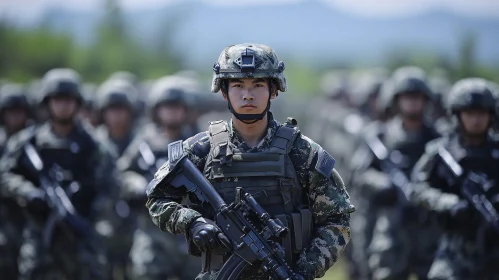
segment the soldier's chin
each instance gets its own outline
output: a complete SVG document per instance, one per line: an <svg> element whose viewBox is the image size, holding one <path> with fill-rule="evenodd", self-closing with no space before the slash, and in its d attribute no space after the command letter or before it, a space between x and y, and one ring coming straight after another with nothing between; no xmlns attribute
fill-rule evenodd
<svg viewBox="0 0 499 280"><path fill-rule="evenodd" d="M67 125L72 124L74 120L73 117L69 117L63 118L55 117L55 115L53 118L53 122L63 125Z"/></svg>

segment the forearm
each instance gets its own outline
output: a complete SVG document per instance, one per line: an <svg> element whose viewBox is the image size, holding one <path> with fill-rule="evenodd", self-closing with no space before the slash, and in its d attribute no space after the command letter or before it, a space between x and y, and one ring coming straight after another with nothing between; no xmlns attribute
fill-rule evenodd
<svg viewBox="0 0 499 280"><path fill-rule="evenodd" d="M323 277L328 269L336 262L350 240L350 214L338 214L329 218L325 224L316 228L314 232L314 235L307 249L304 250L300 255L297 265L297 273L298 273L308 276L312 275L316 278Z"/></svg>
<svg viewBox="0 0 499 280"><path fill-rule="evenodd" d="M181 234L185 235L191 223L202 215L200 213L192 209L184 207L179 203L177 199L165 197L159 198L152 196L150 196L146 204L147 207L152 220L162 231L167 231L176 234Z"/></svg>
<svg viewBox="0 0 499 280"><path fill-rule="evenodd" d="M459 197L456 194L446 193L436 188L431 187L428 181L419 182L413 183L413 192L410 198L411 202L416 205L438 213L442 213L447 212L459 201Z"/></svg>

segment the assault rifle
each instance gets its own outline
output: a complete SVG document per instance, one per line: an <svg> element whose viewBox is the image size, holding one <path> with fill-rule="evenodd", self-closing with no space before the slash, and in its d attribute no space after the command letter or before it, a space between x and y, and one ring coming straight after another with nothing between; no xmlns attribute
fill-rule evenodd
<svg viewBox="0 0 499 280"><path fill-rule="evenodd" d="M409 186L410 181L405 174L391 159L389 151L378 137L374 135L370 135L365 137L365 141L372 152L378 160L382 171L387 174L392 184L400 190L399 200L401 198L403 202L407 202L410 195L412 191Z"/></svg>
<svg viewBox="0 0 499 280"><path fill-rule="evenodd" d="M167 184L175 188L184 188L188 192L196 196L201 203L207 203L213 208L217 225L230 241L231 244L223 244L230 250L232 254L219 272L217 280L234 280L239 279L247 268L259 261L262 270L277 280L297 280L298 278L284 259L284 250L278 242L288 234L288 230L279 220L272 217L262 208L252 196L241 188L236 188L236 197L235 201L227 205L210 183L190 160L183 154L182 141L176 141L168 145L170 173L157 184ZM257 224L249 220L249 215L255 215L258 219Z"/></svg>
<svg viewBox="0 0 499 280"><path fill-rule="evenodd" d="M24 150L30 165L31 170L38 175L41 189L45 192L45 198L51 211L43 231L43 239L44 247L50 248L54 231L58 226L66 234L77 241L83 241L83 248L94 260L88 260L91 272L96 277L103 277L102 271L96 266L95 261L99 253L98 246L92 242L97 240L97 234L89 221L77 213L76 209L65 191L60 184L63 176L61 168L55 164L50 168L45 165L34 147L30 144L25 144ZM78 191L78 186L76 183L69 187L73 193Z"/></svg>
<svg viewBox="0 0 499 280"><path fill-rule="evenodd" d="M449 151L443 147L439 147L438 154L448 168L454 176L453 178L460 187L461 193L464 197L474 208L496 233L499 233L499 215L493 204L486 195L492 186L485 176L472 171L465 173L463 169L453 157Z"/></svg>

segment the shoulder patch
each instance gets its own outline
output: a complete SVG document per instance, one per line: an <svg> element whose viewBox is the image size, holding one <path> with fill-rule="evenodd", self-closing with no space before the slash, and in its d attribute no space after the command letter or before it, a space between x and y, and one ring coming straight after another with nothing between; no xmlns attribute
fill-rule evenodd
<svg viewBox="0 0 499 280"><path fill-rule="evenodd" d="M318 151L318 159L315 168L318 172L328 178L330 178L335 164L335 160L326 150L321 147Z"/></svg>
<svg viewBox="0 0 499 280"><path fill-rule="evenodd" d="M168 145L168 159L170 167L170 169L174 169L172 168L182 159L184 155L183 148L183 143L182 139L177 141L173 142Z"/></svg>

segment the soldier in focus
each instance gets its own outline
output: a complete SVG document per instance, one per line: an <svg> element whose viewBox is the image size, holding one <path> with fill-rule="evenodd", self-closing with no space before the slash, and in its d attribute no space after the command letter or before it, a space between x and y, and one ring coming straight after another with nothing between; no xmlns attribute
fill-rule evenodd
<svg viewBox="0 0 499 280"><path fill-rule="evenodd" d="M215 64L212 87L214 93L221 91L232 115L231 122L220 121L212 122L208 131L200 133L183 142L183 152L197 167L213 185L216 190L227 203L234 201L236 186L252 194L269 214L278 217L292 229L290 215L300 215L304 224L300 229L290 230L290 241L283 244L287 260L297 277L308 280L324 276L327 270L336 262L350 239L350 213L354 211L340 176L334 169L334 159L321 147L298 131L295 120L291 119L284 125L276 121L270 111L271 101L287 88L284 73L284 63L279 61L277 55L270 47L259 44L239 44L226 47ZM209 210L193 200L188 208L183 202L188 196L184 191L171 189L160 182L169 172L168 161L157 173L150 185L147 204L151 218L161 230L186 236L191 254L202 256L203 269L196 279L215 279L227 258L220 249L222 240L227 238L215 224ZM269 279L257 265L248 269L241 279ZM312 226L311 235L301 231Z"/></svg>

